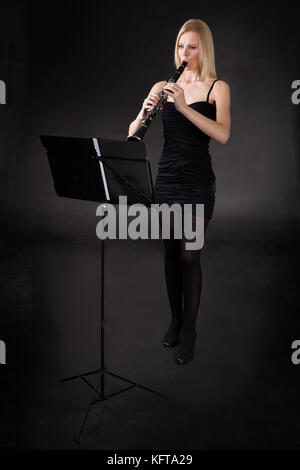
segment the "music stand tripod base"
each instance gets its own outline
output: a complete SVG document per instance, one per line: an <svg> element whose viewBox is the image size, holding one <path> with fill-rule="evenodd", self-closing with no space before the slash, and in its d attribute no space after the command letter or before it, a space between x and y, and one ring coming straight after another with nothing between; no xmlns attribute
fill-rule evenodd
<svg viewBox="0 0 300 470"><path fill-rule="evenodd" d="M165 395L141 384L119 375L107 369L104 362L104 291L104 274L105 252L105 241L101 239L101 301L100 318L101 330L100 328L101 336L101 350L100 354L101 364L100 368L92 371L64 378L59 381L64 382L78 379L82 379L94 392L80 428L78 436L76 440L79 444L84 427L92 405L106 400L112 397L136 387L155 394L164 399L168 399ZM125 382L131 385L109 394L105 394L105 376L106 374ZM97 388L86 377L96 374L99 374ZM96 394L97 398L93 399ZM100 382L100 388L98 387Z"/></svg>

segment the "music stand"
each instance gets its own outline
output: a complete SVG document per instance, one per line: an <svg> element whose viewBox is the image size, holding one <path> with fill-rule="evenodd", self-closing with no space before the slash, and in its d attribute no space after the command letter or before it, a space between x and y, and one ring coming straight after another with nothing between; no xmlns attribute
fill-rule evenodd
<svg viewBox="0 0 300 470"><path fill-rule="evenodd" d="M128 204L141 203L149 207L154 201L154 195L150 164L146 154L145 144L141 142L126 142L100 138L80 138L42 135L40 138L43 145L46 150L54 184L57 195L63 197L117 204L119 195L126 195ZM92 389L94 393L85 414L77 439L79 444L81 435L92 405L135 387L138 387L166 398L164 395L147 387L112 372L105 367L104 352L104 284L105 240L101 239L101 291L100 322L100 368L95 370L68 377L61 379L61 383L80 378ZM108 395L105 392L105 374L112 376L130 384L129 386ZM100 374L96 388L86 377L96 374ZM93 400L96 394L98 399Z"/></svg>

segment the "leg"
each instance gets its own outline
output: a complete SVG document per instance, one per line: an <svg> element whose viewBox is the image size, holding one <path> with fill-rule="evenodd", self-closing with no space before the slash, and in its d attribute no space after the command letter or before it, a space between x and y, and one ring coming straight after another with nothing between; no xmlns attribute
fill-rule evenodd
<svg viewBox="0 0 300 470"><path fill-rule="evenodd" d="M182 313L183 309L182 302L182 283L181 260L181 239L174 239L174 220L173 213L171 213L170 222L170 239L163 239L164 247L164 261L165 279L167 291L171 312L171 323L164 337L163 344L167 347L174 346L178 343L180 332L182 328Z"/></svg>
<svg viewBox="0 0 300 470"><path fill-rule="evenodd" d="M196 322L200 301L202 286L201 253L202 249L198 250L187 250L185 247L185 241L184 237L181 244L182 281L184 306L182 325L183 329L176 357L176 363L183 364L192 359L193 355L194 346L196 338ZM209 223L209 219L204 219L204 233L205 235ZM196 218L193 216L193 230L195 230Z"/></svg>

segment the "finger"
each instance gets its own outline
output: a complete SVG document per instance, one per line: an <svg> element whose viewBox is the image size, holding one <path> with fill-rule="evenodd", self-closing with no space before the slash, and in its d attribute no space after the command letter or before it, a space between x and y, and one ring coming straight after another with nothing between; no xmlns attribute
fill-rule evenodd
<svg viewBox="0 0 300 470"><path fill-rule="evenodd" d="M156 94L151 94L150 96L153 100L158 101L159 99L158 95Z"/></svg>
<svg viewBox="0 0 300 470"><path fill-rule="evenodd" d="M149 100L146 105L146 106L148 109L155 106L157 103L151 100L152 101Z"/></svg>
<svg viewBox="0 0 300 470"><path fill-rule="evenodd" d="M171 89L176 88L176 85L175 84L170 82L171 83L168 82L164 87L164 88L168 88Z"/></svg>
<svg viewBox="0 0 300 470"><path fill-rule="evenodd" d="M157 104L159 100L157 97L153 96L147 100L149 101L147 102L151 102L153 104Z"/></svg>
<svg viewBox="0 0 300 470"><path fill-rule="evenodd" d="M146 102L147 105L150 105L148 104L152 105L156 104L156 100L155 100L151 98L149 98Z"/></svg>

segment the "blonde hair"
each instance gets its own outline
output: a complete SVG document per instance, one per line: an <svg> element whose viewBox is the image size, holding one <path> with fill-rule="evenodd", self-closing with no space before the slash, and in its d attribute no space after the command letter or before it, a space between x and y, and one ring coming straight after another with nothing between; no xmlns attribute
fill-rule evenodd
<svg viewBox="0 0 300 470"><path fill-rule="evenodd" d="M214 46L213 39L211 31L209 27L203 20L197 19L190 19L184 23L179 32L177 36L175 47L174 56L176 69L180 66L181 62L178 52L178 45L181 35L186 32L191 31L197 33L199 41L199 48L200 56L199 67L200 81L206 81L211 78L217 78L215 65L215 61ZM184 72L182 76L183 78Z"/></svg>

